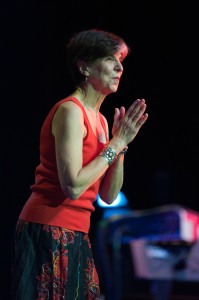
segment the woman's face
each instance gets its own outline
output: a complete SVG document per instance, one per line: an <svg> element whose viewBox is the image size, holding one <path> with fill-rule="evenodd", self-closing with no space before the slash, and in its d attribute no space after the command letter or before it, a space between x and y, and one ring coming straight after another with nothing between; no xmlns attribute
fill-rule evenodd
<svg viewBox="0 0 199 300"><path fill-rule="evenodd" d="M94 63L91 65L89 65L89 70L88 83L90 83L95 90L105 95L116 92L118 88L119 83L123 70L122 62L124 54L124 48L123 50L121 46L121 50L117 53L111 56L105 57L106 58L99 59Z"/></svg>

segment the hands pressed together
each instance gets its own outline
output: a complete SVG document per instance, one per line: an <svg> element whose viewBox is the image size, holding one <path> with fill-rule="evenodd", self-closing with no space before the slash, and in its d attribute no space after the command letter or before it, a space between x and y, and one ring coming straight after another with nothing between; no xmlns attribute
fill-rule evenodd
<svg viewBox="0 0 199 300"><path fill-rule="evenodd" d="M121 109L116 108L115 111L112 133L113 137L117 137L118 138L126 145L130 143L135 137L140 129L147 119L148 118L148 114L146 113L144 114L147 105L145 104L145 100L143 99L137 99L129 108L125 114L125 108L123 107L119 108Z"/></svg>

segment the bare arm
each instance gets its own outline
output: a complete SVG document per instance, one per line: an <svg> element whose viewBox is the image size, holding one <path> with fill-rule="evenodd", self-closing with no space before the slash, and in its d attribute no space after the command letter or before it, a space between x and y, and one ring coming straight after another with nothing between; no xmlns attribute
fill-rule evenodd
<svg viewBox="0 0 199 300"><path fill-rule="evenodd" d="M107 203L110 204L117 198L118 194L121 189L123 184L124 168L123 164L124 162L124 154L119 154L114 162L109 168L106 172L106 173L101 183L99 191L100 198ZM115 110L114 121L112 131L112 136L114 136L115 132L117 129L119 125L119 121L124 117L125 113L125 108L121 106L121 109L116 108ZM108 131L108 125L106 121L107 129L107 133Z"/></svg>
<svg viewBox="0 0 199 300"><path fill-rule="evenodd" d="M119 154L117 158L114 162L109 168L106 172L106 173L102 181L100 186L99 193L101 199L108 204L110 204L116 199L119 192L123 184L123 170L124 154Z"/></svg>
<svg viewBox="0 0 199 300"><path fill-rule="evenodd" d="M83 115L79 107L78 107L72 102L68 102L63 105L59 107L54 117L52 125L52 132L55 138L56 158L57 162L57 166L60 184L65 195L72 199L76 199L106 171L108 167L106 160L100 156L96 157L93 161L83 168L82 165L82 150L83 144L84 124Z"/></svg>
<svg viewBox="0 0 199 300"><path fill-rule="evenodd" d="M72 199L76 199L90 186L105 173L109 166L107 161L102 156L98 156L85 167L82 167L82 152L83 142L84 126L83 115L80 109L72 102L66 102L65 104L59 107L54 117L52 127L52 132L55 138L55 142L57 165L59 178L62 189L66 196L70 197ZM137 132L144 122L147 116L142 116L145 109L141 108L141 104L137 102L134 102L123 119L125 121L120 122L118 130L115 132L114 136L109 143L109 146L113 148L116 152L118 154L124 146L132 140L137 133ZM142 118L142 122L136 126L140 118Z"/></svg>

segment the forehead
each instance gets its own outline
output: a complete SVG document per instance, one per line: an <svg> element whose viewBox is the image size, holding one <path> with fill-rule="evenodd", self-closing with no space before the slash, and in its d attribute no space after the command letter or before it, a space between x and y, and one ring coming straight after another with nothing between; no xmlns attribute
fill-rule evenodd
<svg viewBox="0 0 199 300"><path fill-rule="evenodd" d="M120 47L119 51L115 53L115 56L119 56L117 57L121 60L124 60L128 53L128 48L126 44L124 43L123 42L120 46Z"/></svg>

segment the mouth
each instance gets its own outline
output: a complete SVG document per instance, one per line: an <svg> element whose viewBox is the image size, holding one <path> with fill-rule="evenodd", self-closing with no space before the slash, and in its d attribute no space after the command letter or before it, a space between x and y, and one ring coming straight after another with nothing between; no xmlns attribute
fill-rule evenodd
<svg viewBox="0 0 199 300"><path fill-rule="evenodd" d="M120 81L120 77L114 77L113 80L116 80L114 81L118 82Z"/></svg>

